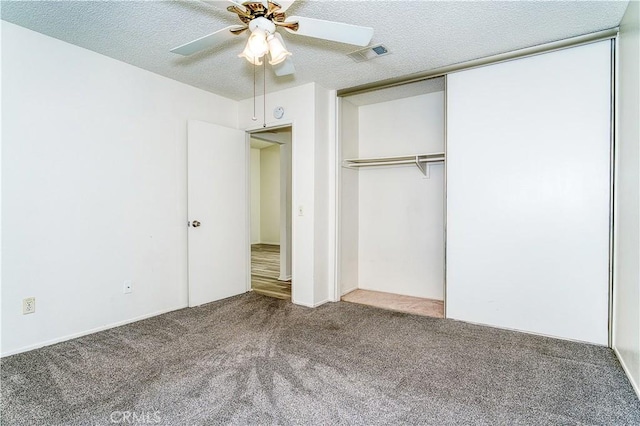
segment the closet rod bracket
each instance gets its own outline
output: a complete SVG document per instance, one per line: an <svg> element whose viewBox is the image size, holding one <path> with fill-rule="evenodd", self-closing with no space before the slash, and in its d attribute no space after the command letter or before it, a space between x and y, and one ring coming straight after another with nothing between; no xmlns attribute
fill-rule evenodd
<svg viewBox="0 0 640 426"><path fill-rule="evenodd" d="M418 168L424 176L424 178L430 179L430 170L429 163L424 161L420 161L424 158L424 156L416 155L415 158L415 163Z"/></svg>

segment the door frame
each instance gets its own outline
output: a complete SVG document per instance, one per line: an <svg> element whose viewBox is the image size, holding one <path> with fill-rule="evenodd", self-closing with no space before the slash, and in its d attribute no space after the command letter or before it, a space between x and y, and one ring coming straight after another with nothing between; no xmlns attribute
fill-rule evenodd
<svg viewBox="0 0 640 426"><path fill-rule="evenodd" d="M251 150L250 143L251 135L257 133L285 128L290 128L291 134L290 148L291 192L291 210L290 237L291 265L290 263L292 289L291 300L294 301L295 289L295 278L296 274L295 267L296 252L295 247L295 221L294 208L295 202L296 174L294 158L295 158L295 144L294 142L296 138L294 120L283 120L282 122L272 125L258 125L249 127L244 129L245 133L247 175L246 180L247 188L246 211L247 229L251 230ZM247 291L251 291L251 232L247 232L247 268L249 272L247 282ZM280 195L282 200L283 194ZM273 143L279 143L274 141Z"/></svg>

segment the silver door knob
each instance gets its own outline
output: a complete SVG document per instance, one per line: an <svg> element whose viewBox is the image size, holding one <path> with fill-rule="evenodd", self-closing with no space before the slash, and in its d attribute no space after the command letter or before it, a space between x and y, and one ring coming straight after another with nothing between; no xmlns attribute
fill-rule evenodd
<svg viewBox="0 0 640 426"><path fill-rule="evenodd" d="M192 226L194 227L198 227L202 224L199 221L195 220L192 222Z"/></svg>

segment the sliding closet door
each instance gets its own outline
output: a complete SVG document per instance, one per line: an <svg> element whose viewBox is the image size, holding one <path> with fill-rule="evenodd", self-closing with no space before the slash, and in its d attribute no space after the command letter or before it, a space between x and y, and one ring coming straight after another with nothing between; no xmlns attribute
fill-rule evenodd
<svg viewBox="0 0 640 426"><path fill-rule="evenodd" d="M610 41L587 45L452 74L447 82L447 317L456 319L606 345L608 333L608 287L610 167Z"/></svg>

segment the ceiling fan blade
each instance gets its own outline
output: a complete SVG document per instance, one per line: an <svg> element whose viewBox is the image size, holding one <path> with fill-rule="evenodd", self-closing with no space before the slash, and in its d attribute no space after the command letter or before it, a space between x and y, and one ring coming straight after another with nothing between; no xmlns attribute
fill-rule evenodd
<svg viewBox="0 0 640 426"><path fill-rule="evenodd" d="M295 68L291 57L289 57L284 61L272 67L276 76L283 76L290 75L295 73Z"/></svg>
<svg viewBox="0 0 640 426"><path fill-rule="evenodd" d="M232 31L238 31L246 27L239 25L233 25L220 30L187 43L172 49L171 52L186 56L190 55L199 51L210 48L236 36Z"/></svg>
<svg viewBox="0 0 640 426"><path fill-rule="evenodd" d="M246 9L243 5L243 1L239 0L227 0L227 1L232 3L239 7L243 10L247 10Z"/></svg>
<svg viewBox="0 0 640 426"><path fill-rule="evenodd" d="M281 12L285 12L295 1L296 0L286 0L284 1L276 0L276 3L280 5L282 7L278 10Z"/></svg>
<svg viewBox="0 0 640 426"><path fill-rule="evenodd" d="M374 28L365 27L342 23L309 18L304 17L290 16L285 19L285 22L298 22L298 27L297 31L284 27L290 33L327 40L361 46L367 46L373 36Z"/></svg>

